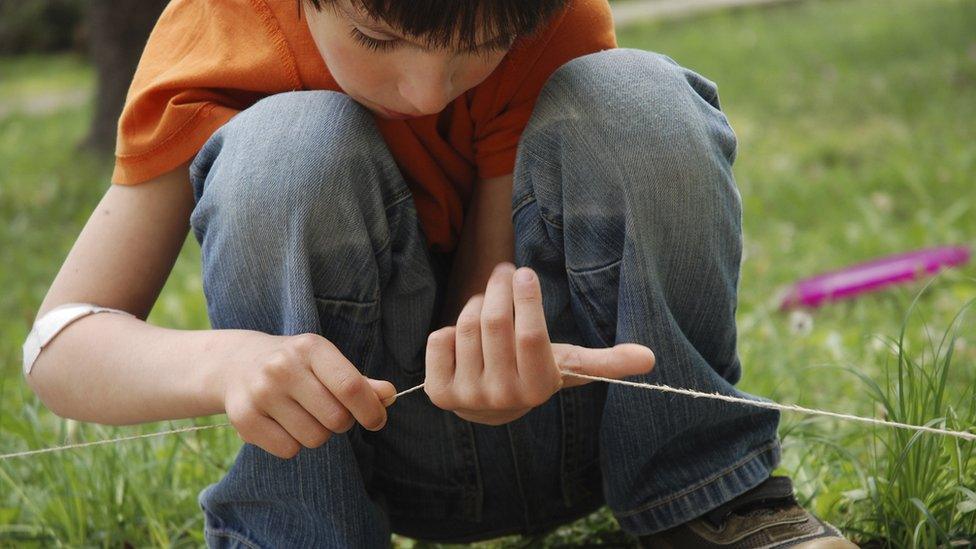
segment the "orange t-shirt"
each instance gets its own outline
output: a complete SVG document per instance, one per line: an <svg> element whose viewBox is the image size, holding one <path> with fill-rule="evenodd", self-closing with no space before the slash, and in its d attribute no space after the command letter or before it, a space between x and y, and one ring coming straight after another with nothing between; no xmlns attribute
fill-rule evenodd
<svg viewBox="0 0 976 549"><path fill-rule="evenodd" d="M213 132L239 112L267 95L296 90L341 90L331 75L314 42L295 0L173 0L165 9L150 36L127 95L125 106L119 121L113 183L130 185L147 181L193 158ZM375 119L382 135L411 190L422 226L432 249L448 252L454 248L462 226L464 207L477 180L513 173L517 144L544 82L560 65L581 55L617 47L608 0L571 0L568 7L532 36L521 38L486 80L459 96L440 113L410 120Z"/></svg>

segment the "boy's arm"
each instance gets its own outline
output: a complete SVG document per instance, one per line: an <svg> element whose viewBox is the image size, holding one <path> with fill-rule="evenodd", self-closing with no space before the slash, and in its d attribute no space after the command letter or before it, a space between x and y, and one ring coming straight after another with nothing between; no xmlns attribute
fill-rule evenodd
<svg viewBox="0 0 976 549"><path fill-rule="evenodd" d="M465 303L474 295L485 292L488 280L495 265L502 262L514 262L514 229L512 223L512 196L513 174L477 180L465 218L448 284L446 299L439 326L453 325Z"/></svg>
<svg viewBox="0 0 976 549"><path fill-rule="evenodd" d="M115 425L222 413L220 400L207 392L216 385L210 377L211 357L242 344L240 331L183 331L157 327L144 322L167 279L187 235L193 200L187 163L154 179L135 186L111 185L85 225L36 313L38 318L56 306L70 302L92 303L133 313L137 318L113 314L92 314L70 323L41 351L26 381L47 407L60 416Z"/></svg>

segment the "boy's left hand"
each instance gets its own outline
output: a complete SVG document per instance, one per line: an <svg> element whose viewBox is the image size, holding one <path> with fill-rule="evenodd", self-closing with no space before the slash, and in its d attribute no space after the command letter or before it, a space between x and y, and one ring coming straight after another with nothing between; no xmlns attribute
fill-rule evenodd
<svg viewBox="0 0 976 549"><path fill-rule="evenodd" d="M654 366L654 353L643 345L621 344L605 349L590 349L574 345L550 343L543 309L540 282L530 268L517 269L510 263L500 263L492 272L485 294L472 297L461 311L456 326L447 326L429 335L426 353L426 376L424 390L436 406L452 411L465 420L491 425L501 425L517 419L548 400L560 388L586 384L589 380L561 374L563 370L614 379L649 372Z"/></svg>

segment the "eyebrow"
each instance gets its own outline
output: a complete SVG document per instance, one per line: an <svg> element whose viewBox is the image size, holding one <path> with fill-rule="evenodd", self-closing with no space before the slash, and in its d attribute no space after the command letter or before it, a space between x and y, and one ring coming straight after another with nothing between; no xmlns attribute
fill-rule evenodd
<svg viewBox="0 0 976 549"><path fill-rule="evenodd" d="M424 49L429 49L425 45L414 42L405 37L401 36L391 29L386 29L380 28L369 22L360 19L358 15L351 13L346 10L345 6L338 6L345 16L358 25L371 31L380 34L386 35L395 39L404 41ZM507 35L499 35L483 42L463 49L466 51L477 51L489 49L498 46L508 45L512 38Z"/></svg>

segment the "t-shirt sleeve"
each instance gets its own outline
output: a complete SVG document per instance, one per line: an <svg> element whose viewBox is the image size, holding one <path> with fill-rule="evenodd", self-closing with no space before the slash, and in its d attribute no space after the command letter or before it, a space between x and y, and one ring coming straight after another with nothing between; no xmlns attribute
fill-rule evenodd
<svg viewBox="0 0 976 549"><path fill-rule="evenodd" d="M193 158L212 133L236 114L266 95L302 88L295 63L273 13L263 0L173 0L162 13L149 38L130 86L118 125L113 184L137 184L162 174Z"/></svg>
<svg viewBox="0 0 976 549"><path fill-rule="evenodd" d="M530 117L537 98L549 76L565 63L580 56L617 47L611 11L607 0L571 0L567 8L552 21L549 27L511 53L505 61L494 85L486 87L485 93L473 98L472 112L475 120L474 148L478 177L483 179L510 174L514 169L518 141Z"/></svg>

